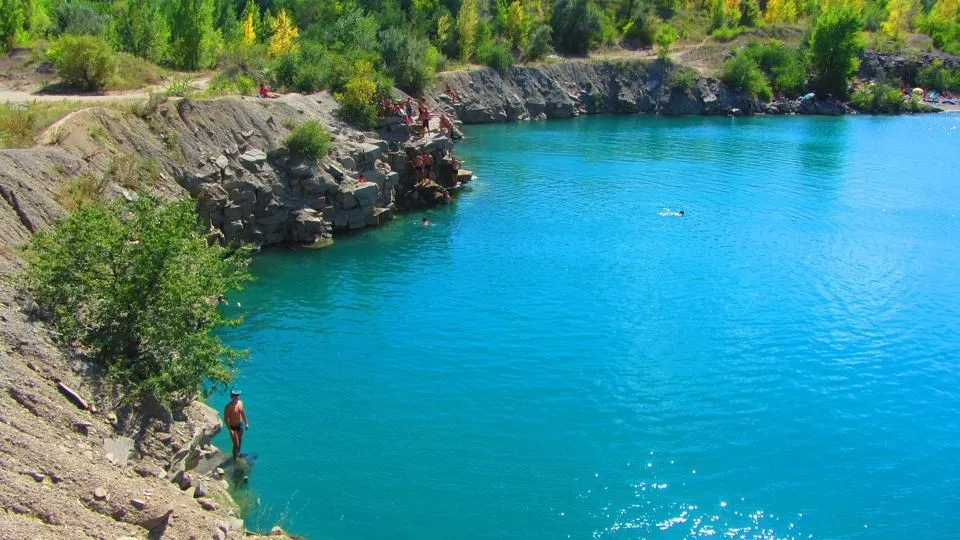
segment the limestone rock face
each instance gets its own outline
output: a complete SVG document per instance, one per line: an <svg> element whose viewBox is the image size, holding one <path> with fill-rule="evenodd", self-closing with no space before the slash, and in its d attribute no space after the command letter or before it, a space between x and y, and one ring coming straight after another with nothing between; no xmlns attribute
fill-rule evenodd
<svg viewBox="0 0 960 540"><path fill-rule="evenodd" d="M718 91L719 82L696 74L685 77L676 77L677 67L654 61L625 61L618 63L572 61L540 67L514 67L504 76L488 68L467 72L450 72L442 75L442 80L433 88L432 101L434 106L467 124L487 123L546 118L567 118L581 114L646 112L670 115L705 114L727 114L733 107L749 113L765 111L758 102L728 90ZM448 84L460 100L456 104L441 91Z"/></svg>

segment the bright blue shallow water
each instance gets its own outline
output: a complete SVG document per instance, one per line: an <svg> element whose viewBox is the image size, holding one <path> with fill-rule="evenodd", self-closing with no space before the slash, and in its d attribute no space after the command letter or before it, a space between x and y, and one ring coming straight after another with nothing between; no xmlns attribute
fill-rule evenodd
<svg viewBox="0 0 960 540"><path fill-rule="evenodd" d="M246 323L226 334L229 343L253 351L239 381L252 422L244 450L258 456L250 481L262 502L249 523L268 528L280 518L289 529L314 538L357 539L600 539L706 537L957 538L960 524L960 115L883 118L687 118L613 117L474 128L457 151L482 178L454 206L429 213L435 227L419 228L417 214L319 251L269 252L255 259L257 282L235 297L249 314ZM684 219L658 215L664 208L687 210Z"/></svg>

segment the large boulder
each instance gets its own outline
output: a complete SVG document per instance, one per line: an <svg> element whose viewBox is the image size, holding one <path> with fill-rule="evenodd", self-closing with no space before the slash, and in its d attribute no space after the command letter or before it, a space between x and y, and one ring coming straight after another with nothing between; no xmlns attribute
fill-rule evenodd
<svg viewBox="0 0 960 540"><path fill-rule="evenodd" d="M353 194L356 198L361 206L372 206L379 197L380 193L380 188L376 183L368 182L357 187L353 192Z"/></svg>

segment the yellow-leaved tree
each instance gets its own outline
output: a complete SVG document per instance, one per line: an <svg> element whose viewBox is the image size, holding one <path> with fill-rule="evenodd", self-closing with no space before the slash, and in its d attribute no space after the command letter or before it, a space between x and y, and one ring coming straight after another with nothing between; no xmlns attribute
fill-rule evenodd
<svg viewBox="0 0 960 540"><path fill-rule="evenodd" d="M938 0L937 2L931 11L936 15L948 21L960 19L960 2L957 0Z"/></svg>
<svg viewBox="0 0 960 540"><path fill-rule="evenodd" d="M273 36L269 39L268 50L269 54L273 56L281 56L297 49L297 44L296 40L299 35L299 29L293 25L285 9L281 9L279 14L273 23Z"/></svg>
<svg viewBox="0 0 960 540"><path fill-rule="evenodd" d="M457 34L459 38L459 51L461 60L466 62L471 60L475 52L476 44L476 33L480 20L478 4L477 0L464 0L460 7L457 17Z"/></svg>
<svg viewBox="0 0 960 540"><path fill-rule="evenodd" d="M797 8L795 0L768 0L764 16L764 20L770 24L794 23L797 17Z"/></svg>
<svg viewBox="0 0 960 540"><path fill-rule="evenodd" d="M908 32L911 28L914 17L919 12L920 6L919 0L890 0L888 7L888 17L881 25L882 31L894 40L900 40L904 33Z"/></svg>
<svg viewBox="0 0 960 540"><path fill-rule="evenodd" d="M514 0L508 8L505 31L507 36L510 41L513 48L521 51L525 50L529 31L529 18L527 17L520 0Z"/></svg>
<svg viewBox="0 0 960 540"><path fill-rule="evenodd" d="M256 34L254 16L253 12L249 12L243 21L242 28L242 40L244 45L251 46L255 43L257 35Z"/></svg>

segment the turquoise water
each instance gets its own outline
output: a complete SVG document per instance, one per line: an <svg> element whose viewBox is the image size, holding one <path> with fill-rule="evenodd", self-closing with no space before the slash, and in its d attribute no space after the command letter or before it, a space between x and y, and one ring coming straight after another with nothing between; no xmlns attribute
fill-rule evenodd
<svg viewBox="0 0 960 540"><path fill-rule="evenodd" d="M243 450L257 456L249 484L261 500L247 524L268 528L276 522L312 538L351 539L597 539L717 537L772 538L957 538L960 518L960 114L917 117L782 118L683 118L611 117L472 128L458 151L481 179L452 206L428 213L435 226L419 227L419 214L406 216L385 228L346 238L327 250L270 251L255 260L256 283L234 297L249 314L244 325L227 333L228 342L253 352L239 380L252 425ZM683 208L686 218L660 214Z"/></svg>

